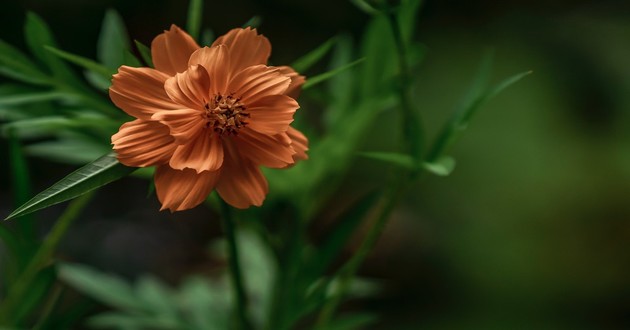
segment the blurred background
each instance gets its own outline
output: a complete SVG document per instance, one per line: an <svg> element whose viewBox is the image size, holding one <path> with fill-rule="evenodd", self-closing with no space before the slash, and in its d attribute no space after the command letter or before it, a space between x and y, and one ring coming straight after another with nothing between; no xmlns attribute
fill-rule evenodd
<svg viewBox="0 0 630 330"><path fill-rule="evenodd" d="M428 55L416 71L415 100L424 117L430 136L434 136L464 95L482 57L489 48L495 51L495 80L530 69L534 73L495 98L480 113L453 152L458 166L449 178L428 177L415 187L395 212L387 230L360 273L367 278L377 279L383 285L380 294L345 307L375 311L382 316L373 329L513 328L630 329L630 53L630 3L626 1L587 0L509 1L471 0L427 0L423 6L415 38L425 44ZM60 251L66 260L88 264L131 278L151 272L174 284L188 273L211 273L222 265L208 253L207 244L221 233L216 216L203 207L175 215L156 211L160 207L143 180L127 178L104 188L65 238ZM25 11L35 11L50 25L62 49L94 59L100 23L106 9L113 8L121 13L132 37L148 45L153 37L174 23L184 27L187 7L179 0L107 1L103 0L3 1L0 13L0 39L25 49L22 31ZM263 19L259 30L273 42L272 62L285 65L338 33L346 33L358 38L369 18L346 1L237 0L206 3L204 21L218 36L258 15ZM380 175L378 164L357 158L356 169L337 193L340 198L360 192ZM28 159L35 193L69 173L74 168L32 158ZM6 140L0 140L0 216L4 217L13 207ZM42 234L61 208L52 208L39 213ZM301 108L307 118L318 118L323 109L309 106L307 94ZM367 137L365 147L386 144L380 134ZM312 69L307 75L325 71L325 66Z"/></svg>

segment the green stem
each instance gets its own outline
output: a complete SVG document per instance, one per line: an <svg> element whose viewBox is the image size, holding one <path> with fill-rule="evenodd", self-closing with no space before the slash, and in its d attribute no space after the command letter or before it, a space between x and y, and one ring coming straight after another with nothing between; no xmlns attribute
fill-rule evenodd
<svg viewBox="0 0 630 330"><path fill-rule="evenodd" d="M8 324L10 319L27 292L31 284L36 278L42 268L49 264L55 249L70 226L87 204L94 194L90 192L79 197L72 201L57 221L45 239L33 258L19 278L9 290L7 296L0 306L0 324Z"/></svg>
<svg viewBox="0 0 630 330"><path fill-rule="evenodd" d="M234 221L230 207L223 201L221 201L221 207L220 211L223 222L224 229L228 245L229 262L230 272L235 294L235 307L239 323L239 330L247 330L252 329L252 327L247 314L247 309L248 303L241 270L240 265L236 239Z"/></svg>
<svg viewBox="0 0 630 330"><path fill-rule="evenodd" d="M373 225L365 237L356 253L344 266L338 273L339 283L339 288L337 292L324 307L320 313L316 325L316 329L327 329L342 299L347 292L354 276L363 262L375 245L385 228L391 213L409 186L409 182L416 178L421 173L419 170L423 155L424 135L422 122L420 117L413 107L410 96L411 78L406 49L396 11L391 11L386 14L391 26L397 53L400 75L399 97L402 123L401 123L403 134L401 143L405 151L414 158L416 170L399 171L392 179L388 189L380 203L380 210Z"/></svg>
<svg viewBox="0 0 630 330"><path fill-rule="evenodd" d="M53 311L61 295L63 288L58 282L53 288L50 293L46 302L39 316L37 323L33 326L33 330L43 329L49 317Z"/></svg>

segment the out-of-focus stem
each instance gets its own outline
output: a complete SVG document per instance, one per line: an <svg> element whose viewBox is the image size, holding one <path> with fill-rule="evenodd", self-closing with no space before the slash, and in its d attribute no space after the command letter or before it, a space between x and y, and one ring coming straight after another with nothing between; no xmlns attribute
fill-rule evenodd
<svg viewBox="0 0 630 330"><path fill-rule="evenodd" d="M223 201L221 201L221 208L220 210L228 247L230 273L234 289L235 299L235 308L238 320L239 330L248 330L253 328L249 320L247 312L247 307L248 305L246 292L244 286L242 274L240 266L235 230L234 221L230 207Z"/></svg>

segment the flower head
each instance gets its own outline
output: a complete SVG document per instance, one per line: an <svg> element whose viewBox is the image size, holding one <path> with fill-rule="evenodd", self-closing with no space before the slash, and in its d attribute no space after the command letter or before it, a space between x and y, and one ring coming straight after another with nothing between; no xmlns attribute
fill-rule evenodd
<svg viewBox="0 0 630 330"><path fill-rule="evenodd" d="M173 211L185 210L199 205L214 188L229 205L240 208L261 205L268 191L267 181L258 167L285 168L306 157L308 142L303 134L290 126L295 112L299 107L296 98L304 81L303 77L289 67L266 66L272 48L267 38L257 33L256 29L234 29L219 38L209 47L201 47L185 32L173 24L170 29L157 36L151 44L152 59L156 68L136 68L122 66L114 76L109 93L113 103L137 120L123 124L118 133L112 136L112 143L121 163L135 167L157 166L155 177L156 192L163 208Z"/></svg>

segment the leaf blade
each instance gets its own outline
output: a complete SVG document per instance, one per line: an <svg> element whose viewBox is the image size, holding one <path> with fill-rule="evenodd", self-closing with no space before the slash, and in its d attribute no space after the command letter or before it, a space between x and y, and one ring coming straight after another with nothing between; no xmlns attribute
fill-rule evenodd
<svg viewBox="0 0 630 330"><path fill-rule="evenodd" d="M135 168L126 167L118 162L114 153L109 153L73 172L34 197L25 204L18 208L5 218L5 220L11 219L72 199L106 184L121 178L133 172Z"/></svg>

